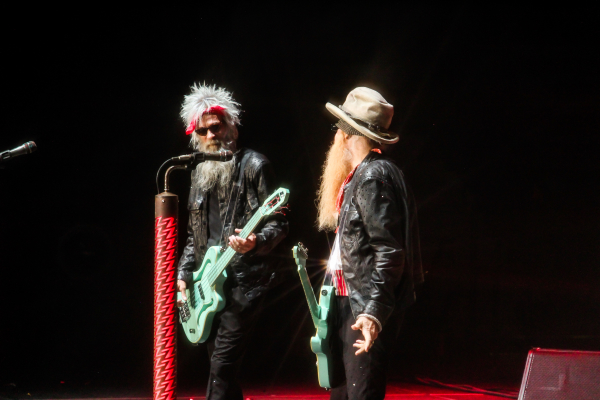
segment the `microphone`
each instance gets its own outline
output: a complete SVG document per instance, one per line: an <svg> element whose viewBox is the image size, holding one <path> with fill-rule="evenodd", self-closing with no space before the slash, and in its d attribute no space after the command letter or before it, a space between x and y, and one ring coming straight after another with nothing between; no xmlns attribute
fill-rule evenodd
<svg viewBox="0 0 600 400"><path fill-rule="evenodd" d="M31 153L37 149L36 145L33 141L29 141L22 145L10 150L0 153L0 162L25 154Z"/></svg>
<svg viewBox="0 0 600 400"><path fill-rule="evenodd" d="M170 159L171 163L177 165L184 165L195 166L202 162L209 161L218 161L222 162L229 161L233 158L233 152L228 150L222 150L218 152L197 152L190 154L174 157Z"/></svg>

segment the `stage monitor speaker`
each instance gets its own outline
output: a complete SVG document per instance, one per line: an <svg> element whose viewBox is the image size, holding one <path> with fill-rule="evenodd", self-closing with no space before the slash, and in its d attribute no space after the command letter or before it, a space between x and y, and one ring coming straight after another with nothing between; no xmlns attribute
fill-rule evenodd
<svg viewBox="0 0 600 400"><path fill-rule="evenodd" d="M541 349L537 348L529 351L518 400L600 400L600 352Z"/></svg>

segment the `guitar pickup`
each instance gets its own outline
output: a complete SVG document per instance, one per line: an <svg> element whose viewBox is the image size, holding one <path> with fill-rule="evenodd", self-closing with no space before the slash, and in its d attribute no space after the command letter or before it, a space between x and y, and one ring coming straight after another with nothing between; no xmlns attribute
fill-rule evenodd
<svg viewBox="0 0 600 400"><path fill-rule="evenodd" d="M182 322L183 323L187 322L191 317L191 315L187 302L186 302L180 307L178 307L179 309L180 318Z"/></svg>

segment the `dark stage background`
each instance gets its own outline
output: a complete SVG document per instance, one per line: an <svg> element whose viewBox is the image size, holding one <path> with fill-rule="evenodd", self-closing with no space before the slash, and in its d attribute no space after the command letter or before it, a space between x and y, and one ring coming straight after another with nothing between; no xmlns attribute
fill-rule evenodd
<svg viewBox="0 0 600 400"><path fill-rule="evenodd" d="M426 279L407 318L391 376L408 381L418 376L472 383L489 380L519 385L528 349L535 347L600 350L599 193L599 97L597 27L592 10L565 6L553 9L464 4L438 5L369 4L309 7L301 3L227 7L220 4L186 7L146 6L142 8L25 8L5 14L3 26L3 120L0 150L9 149L33 139L40 150L12 161L0 173L0 291L2 318L0 349L0 393L12 396L108 393L150 395L152 388L154 176L163 160L189 151L183 126L178 117L180 103L195 80L225 86L243 106L240 143L266 154L275 166L281 185L291 190L290 235L279 248L284 279L268 296L267 307L244 363L243 380L266 387L290 381L316 385L313 356L307 345L313 330L288 250L299 240L308 246L316 280L320 261L328 257L327 237L314 228L316 190L321 166L332 139L325 103L341 104L351 88L364 85L379 90L397 111L391 129L402 132L401 142L389 150L404 170L418 198ZM209 368L204 347L192 347L179 335L179 392L202 393ZM185 201L190 176L180 172L174 174L174 190ZM181 225L188 221L182 202Z"/></svg>

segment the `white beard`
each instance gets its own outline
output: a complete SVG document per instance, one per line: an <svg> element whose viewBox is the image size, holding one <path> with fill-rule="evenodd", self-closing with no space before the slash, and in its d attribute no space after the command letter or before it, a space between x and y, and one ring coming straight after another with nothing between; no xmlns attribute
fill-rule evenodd
<svg viewBox="0 0 600 400"><path fill-rule="evenodd" d="M192 177L194 183L204 191L210 191L214 188L217 187L219 191L222 195L225 194L231 180L234 170L234 161L231 160L226 162L212 161L207 161L198 165L196 168Z"/></svg>
<svg viewBox="0 0 600 400"><path fill-rule="evenodd" d="M226 192L234 172L234 159L226 162L212 161L208 161L198 164L192 175L192 182L204 191L210 191L217 187L218 191L222 196L227 194ZM204 152L215 152L223 150L229 150L233 147L235 150L235 142L230 139L233 137L232 131L235 127L230 129L222 141L214 140L207 144L200 139L195 132L192 135L192 145L197 151Z"/></svg>

